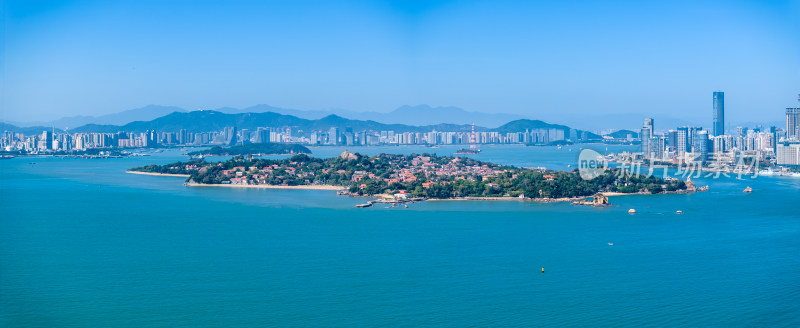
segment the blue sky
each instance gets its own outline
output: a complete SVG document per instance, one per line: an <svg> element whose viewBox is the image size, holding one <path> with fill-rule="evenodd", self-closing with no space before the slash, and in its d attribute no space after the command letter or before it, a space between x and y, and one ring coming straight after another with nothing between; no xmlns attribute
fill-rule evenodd
<svg viewBox="0 0 800 328"><path fill-rule="evenodd" d="M800 86L800 1L686 1L641 3L637 1L280 1L36 1L0 0L3 23L0 77L3 121L50 120L65 116L107 114L150 104L171 105L187 108L245 107L261 103L305 110L334 108L386 112L405 104L454 105L473 111L514 113L556 121L563 117L611 113L658 113L705 122L710 119L712 90L726 91L726 115L729 121L781 120L783 108L796 105Z"/></svg>

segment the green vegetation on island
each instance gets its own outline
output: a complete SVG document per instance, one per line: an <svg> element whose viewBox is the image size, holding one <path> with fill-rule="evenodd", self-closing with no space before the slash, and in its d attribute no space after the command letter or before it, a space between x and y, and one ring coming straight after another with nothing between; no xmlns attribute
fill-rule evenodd
<svg viewBox="0 0 800 328"><path fill-rule="evenodd" d="M246 144L227 147L216 146L209 149L191 152L187 155L194 156L226 156L249 155L264 155L281 154L304 153L312 153L307 147L297 144L271 143L249 143L251 144Z"/></svg>
<svg viewBox="0 0 800 328"><path fill-rule="evenodd" d="M370 156L344 152L341 156L327 159L313 158L303 154L280 160L247 158L241 155L222 162L207 162L199 160L162 165L153 165L132 169L137 171L159 173L190 174L187 182L201 184L261 185L281 186L328 185L344 187L352 195L400 194L412 197L445 199L463 197L519 197L545 199L583 197L602 192L637 193L647 192L652 193L671 192L686 189L685 182L675 179L669 180L653 176L623 174L619 170L611 169L591 180L583 180L577 171L567 172L521 168L484 162L464 157L439 156L426 154L397 155L385 154Z"/></svg>

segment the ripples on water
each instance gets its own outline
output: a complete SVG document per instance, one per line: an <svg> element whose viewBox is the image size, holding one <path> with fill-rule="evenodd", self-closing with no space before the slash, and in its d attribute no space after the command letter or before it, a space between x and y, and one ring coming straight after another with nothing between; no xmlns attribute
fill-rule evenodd
<svg viewBox="0 0 800 328"><path fill-rule="evenodd" d="M454 326L800 326L800 204L800 179L761 177L755 180L697 179L700 185L710 184L711 192L688 195L656 195L613 197L611 209L515 201L477 202L442 201L413 204L408 208L353 208L361 199L342 197L326 191L276 190L242 190L182 187L182 179L124 174L128 167L185 159L178 153L169 151L148 157L110 160L22 158L0 161L3 215L0 219L0 326L408 326L431 325ZM576 160L579 148L497 146L484 148L476 158L505 164L566 169ZM377 147L349 149L366 153L431 152L447 156L459 147ZM345 148L313 147L316 156L336 156ZM740 192L748 185L755 189L751 195ZM635 215L626 214L628 208L638 209Z"/></svg>

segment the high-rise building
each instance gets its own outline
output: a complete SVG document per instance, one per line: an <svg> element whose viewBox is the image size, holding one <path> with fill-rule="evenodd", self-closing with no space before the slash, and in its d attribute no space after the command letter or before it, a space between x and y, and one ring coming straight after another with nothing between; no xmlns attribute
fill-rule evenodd
<svg viewBox="0 0 800 328"><path fill-rule="evenodd" d="M641 143L642 151L645 155L645 157L649 157L650 152L650 147L649 145L650 139L654 134L654 120L651 118L645 118L642 128L640 132L640 139Z"/></svg>
<svg viewBox="0 0 800 328"><path fill-rule="evenodd" d="M262 127L258 127L256 131L256 143L266 143L270 142L270 129L268 128Z"/></svg>
<svg viewBox="0 0 800 328"><path fill-rule="evenodd" d="M708 160L709 148L709 139L708 132L704 130L699 130L693 138L692 152L697 156L696 160L702 163L706 162Z"/></svg>
<svg viewBox="0 0 800 328"><path fill-rule="evenodd" d="M719 136L725 134L724 127L724 92L718 91L713 92L713 124L712 131L714 136Z"/></svg>
<svg viewBox="0 0 800 328"><path fill-rule="evenodd" d="M682 127L677 129L677 136L676 138L677 142L675 146L675 150L677 155L682 155L686 152L691 150L690 136L688 127Z"/></svg>
<svg viewBox="0 0 800 328"><path fill-rule="evenodd" d="M743 137L746 135L748 128L746 127L742 127L740 126L736 128L736 136L739 137Z"/></svg>
<svg viewBox="0 0 800 328"><path fill-rule="evenodd" d="M223 130L223 143L226 145L235 145L237 142L237 128L235 127L225 127Z"/></svg>
<svg viewBox="0 0 800 328"><path fill-rule="evenodd" d="M645 118L643 126L645 127L649 127L651 132L654 132L654 119L650 118Z"/></svg>
<svg viewBox="0 0 800 328"><path fill-rule="evenodd" d="M340 143L340 129L337 127L332 127L329 129L328 144L335 145L341 144Z"/></svg>
<svg viewBox="0 0 800 328"><path fill-rule="evenodd" d="M800 107L795 108L786 108L786 134L788 139L800 139Z"/></svg>
<svg viewBox="0 0 800 328"><path fill-rule="evenodd" d="M800 165L800 142L792 140L793 141L785 141L777 143L776 152L776 156L777 164L782 165L790 165L795 166Z"/></svg>
<svg viewBox="0 0 800 328"><path fill-rule="evenodd" d="M43 131L41 138L40 149L44 150L48 150L53 149L53 145L54 135L52 131Z"/></svg>

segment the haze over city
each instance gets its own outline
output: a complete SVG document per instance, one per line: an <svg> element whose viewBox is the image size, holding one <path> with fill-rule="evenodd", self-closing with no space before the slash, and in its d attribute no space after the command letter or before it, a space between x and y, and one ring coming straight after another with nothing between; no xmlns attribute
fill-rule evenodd
<svg viewBox="0 0 800 328"><path fill-rule="evenodd" d="M11 0L2 2L4 37L2 44L2 122L51 121L65 116L110 114L151 104L180 107L188 110L227 107L242 108L258 104L305 110L345 109L351 111L388 112L402 105L458 106L469 111L512 114L570 124L582 117L634 113L659 119L660 115L710 125L711 93L720 89L726 93L726 116L731 123L750 121L781 121L783 108L795 105L800 83L800 1L653 3L624 2L600 3L579 1L562 3L421 1L349 2L165 2L122 2L74 1L47 3Z"/></svg>

